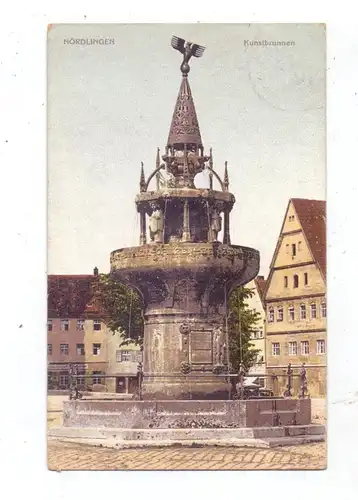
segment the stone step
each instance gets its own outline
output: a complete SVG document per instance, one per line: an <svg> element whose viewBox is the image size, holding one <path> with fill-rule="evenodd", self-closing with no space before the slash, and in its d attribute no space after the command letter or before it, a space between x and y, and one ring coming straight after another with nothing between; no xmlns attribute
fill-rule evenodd
<svg viewBox="0 0 358 500"><path fill-rule="evenodd" d="M168 429L127 429L105 428L90 428L68 427L64 426L51 428L48 431L48 437L58 439L68 439L81 441L88 440L99 442L108 441L120 443L135 442L140 442L153 443L157 446L162 446L162 442L205 442L213 440L225 442L235 440L249 440L276 439L297 438L295 437L304 438L318 436L324 437L325 433L325 426L313 424L304 426L261 427L249 428L222 428L218 429L202 428Z"/></svg>
<svg viewBox="0 0 358 500"><path fill-rule="evenodd" d="M264 439L252 438L211 439L187 440L178 439L172 440L161 440L160 442L155 440L120 440L112 438L104 439L98 439L86 437L81 438L69 437L56 438L54 437L49 437L50 440L57 440L67 442L72 442L95 446L120 449L137 448L146 448L150 447L155 448L183 446L186 447L202 447L209 446L234 447L269 448L283 446L293 446L301 444L305 444L315 442L321 442L325 440L325 435L308 435L306 436L300 436L292 437L292 436L272 438L262 438Z"/></svg>

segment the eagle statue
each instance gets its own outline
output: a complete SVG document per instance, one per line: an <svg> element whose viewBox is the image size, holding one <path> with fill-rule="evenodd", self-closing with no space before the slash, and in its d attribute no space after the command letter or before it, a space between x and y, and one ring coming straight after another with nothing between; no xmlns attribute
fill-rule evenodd
<svg viewBox="0 0 358 500"><path fill-rule="evenodd" d="M193 55L195 57L200 57L204 54L205 47L193 43L185 40L176 36L172 36L171 42L171 46L183 54L183 60L180 68L182 72L183 76L187 76L190 70L189 61Z"/></svg>

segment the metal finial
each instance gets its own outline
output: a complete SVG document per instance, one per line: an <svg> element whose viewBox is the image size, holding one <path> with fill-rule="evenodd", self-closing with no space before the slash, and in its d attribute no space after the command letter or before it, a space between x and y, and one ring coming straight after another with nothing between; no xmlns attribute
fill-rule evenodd
<svg viewBox="0 0 358 500"><path fill-rule="evenodd" d="M141 167L140 184L140 188L141 192L145 190L146 183L145 179L144 170L144 165L142 161L141 163Z"/></svg>
<svg viewBox="0 0 358 500"><path fill-rule="evenodd" d="M182 74L185 78L187 76L190 70L189 62L192 56L197 57L201 57L205 51L205 47L185 40L173 35L171 40L171 44L173 48L177 50L183 54L183 59L182 63L180 67Z"/></svg>
<svg viewBox="0 0 358 500"><path fill-rule="evenodd" d="M227 167L228 163L229 162L225 161L225 165L224 178L224 185L226 190L228 190L229 186L229 182L228 169Z"/></svg>

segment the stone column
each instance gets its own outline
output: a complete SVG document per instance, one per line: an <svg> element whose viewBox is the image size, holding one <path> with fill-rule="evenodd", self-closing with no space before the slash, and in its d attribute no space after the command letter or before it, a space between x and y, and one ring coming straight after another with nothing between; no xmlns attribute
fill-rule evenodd
<svg viewBox="0 0 358 500"><path fill-rule="evenodd" d="M146 234L146 216L145 211L143 208L140 213L140 245L143 245L147 243Z"/></svg>
<svg viewBox="0 0 358 500"><path fill-rule="evenodd" d="M183 221L183 223L182 242L190 242L191 240L190 234L189 217L189 208L188 199L184 201Z"/></svg>
<svg viewBox="0 0 358 500"><path fill-rule="evenodd" d="M223 243L226 244L231 244L230 235L230 226L229 217L230 213L228 209L226 208L224 212L224 228Z"/></svg>

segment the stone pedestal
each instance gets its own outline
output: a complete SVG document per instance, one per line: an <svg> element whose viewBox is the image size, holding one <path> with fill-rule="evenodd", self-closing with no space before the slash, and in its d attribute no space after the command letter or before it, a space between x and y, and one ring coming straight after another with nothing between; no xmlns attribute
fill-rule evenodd
<svg viewBox="0 0 358 500"><path fill-rule="evenodd" d="M220 375L227 369L227 342L225 324L228 296L233 287L247 283L257 274L259 266L259 255L257 251L244 247L216 243L189 243L146 245L140 247L121 249L111 253L111 272L115 278L137 289L143 298L144 309L143 388L142 395L143 399L167 400L172 399L228 399L230 382Z"/></svg>
<svg viewBox="0 0 358 500"><path fill-rule="evenodd" d="M229 384L225 379L213 373L213 369L222 367L226 364L227 352L224 332L220 327L221 322L219 315L193 315L180 308L164 308L160 309L151 309L145 314L144 356L144 365L145 369L142 395L144 399L228 399Z"/></svg>

